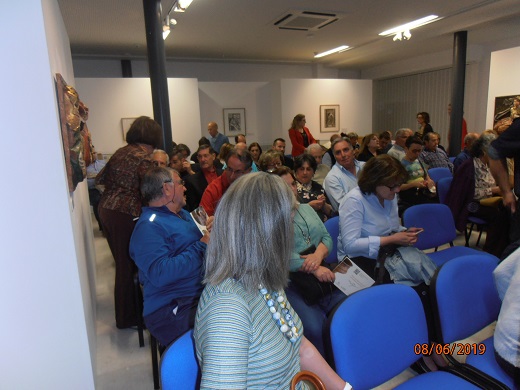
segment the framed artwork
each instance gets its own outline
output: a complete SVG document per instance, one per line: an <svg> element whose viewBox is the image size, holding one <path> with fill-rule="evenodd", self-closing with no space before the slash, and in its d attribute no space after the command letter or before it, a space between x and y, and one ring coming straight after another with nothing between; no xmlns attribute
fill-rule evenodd
<svg viewBox="0 0 520 390"><path fill-rule="evenodd" d="M515 95L496 97L495 100L494 114L493 129L500 134L508 128L512 124L513 114L514 100L519 97L520 94Z"/></svg>
<svg viewBox="0 0 520 390"><path fill-rule="evenodd" d="M339 105L320 105L320 132L332 132L336 133L340 131Z"/></svg>
<svg viewBox="0 0 520 390"><path fill-rule="evenodd" d="M223 111L224 134L228 136L234 136L240 134L246 134L246 127L245 108L224 108Z"/></svg>
<svg viewBox="0 0 520 390"><path fill-rule="evenodd" d="M121 118L121 124L122 130L123 140L126 141L126 135L129 129L136 118L137 117L134 117L130 118Z"/></svg>

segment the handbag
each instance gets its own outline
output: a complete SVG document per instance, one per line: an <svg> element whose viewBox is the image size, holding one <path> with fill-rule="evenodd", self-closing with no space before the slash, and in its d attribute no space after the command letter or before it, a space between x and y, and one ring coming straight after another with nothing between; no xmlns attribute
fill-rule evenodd
<svg viewBox="0 0 520 390"><path fill-rule="evenodd" d="M290 390L294 390L296 389L296 385L301 381L307 381L311 383L314 387L317 390L326 390L326 388L324 384L320 378L315 374L313 372L307 371L300 371L293 377L291 381Z"/></svg>
<svg viewBox="0 0 520 390"><path fill-rule="evenodd" d="M289 277L291 284L303 299L307 305L313 305L318 303L323 298L332 293L334 288L336 288L332 282L321 282L312 274L300 271L296 272L290 272ZM313 244L312 246L301 252L300 255L304 255L312 253L317 249ZM328 268L328 264L322 261L321 265Z"/></svg>

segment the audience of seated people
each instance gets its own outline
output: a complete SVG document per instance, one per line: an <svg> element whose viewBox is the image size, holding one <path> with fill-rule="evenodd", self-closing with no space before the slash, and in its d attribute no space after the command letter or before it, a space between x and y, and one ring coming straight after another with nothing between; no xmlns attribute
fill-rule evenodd
<svg viewBox="0 0 520 390"><path fill-rule="evenodd" d="M400 162L404 166L408 176L405 182L400 186L399 201L399 215L401 215L407 208L417 204L432 203L438 202L438 198L436 195L435 184L428 174L427 167L422 162L419 157L423 149L423 142L421 138L415 135L409 137L405 143L405 156Z"/></svg>
<svg viewBox="0 0 520 390"><path fill-rule="evenodd" d="M316 160L310 155L305 153L296 157L294 161L295 173L297 184L297 198L300 203L309 204L316 212L322 221L325 222L330 217L334 215L332 207L328 201L322 186L320 184L313 180L317 167Z"/></svg>
<svg viewBox="0 0 520 390"><path fill-rule="evenodd" d="M410 129L406 128L402 128L397 130L395 136L395 142L389 150L387 154L395 158L400 162L405 156L405 145L406 141L414 132Z"/></svg>
<svg viewBox="0 0 520 390"><path fill-rule="evenodd" d="M336 160L335 164L325 178L323 186L333 209L337 213L341 201L350 190L357 186L358 174L365 163L357 161L354 156L354 152L349 138L342 137L335 140L331 146Z"/></svg>
<svg viewBox="0 0 520 390"><path fill-rule="evenodd" d="M462 163L454 174L453 181L446 198L446 203L450 208L454 216L458 231L465 231L468 216L473 216L483 219L487 224L487 232L484 250L500 258L502 253L508 244L509 216L502 203L501 192L494 179L489 168L488 147L495 138L495 135L483 135L473 143L470 153L471 158Z"/></svg>
<svg viewBox="0 0 520 390"><path fill-rule="evenodd" d="M199 162L200 170L194 174L187 177L185 181L186 193L186 207L188 211L192 211L198 207L205 190L209 184L222 174L223 170L214 166L215 155L210 145L206 144L199 147L197 151L197 158Z"/></svg>
<svg viewBox="0 0 520 390"><path fill-rule="evenodd" d="M227 155L226 168L223 174L209 184L204 191L200 204L202 206L209 216L213 216L219 202L223 195L234 181L240 177L251 172L252 168L252 159L251 154L247 151L243 151L234 149Z"/></svg>
<svg viewBox="0 0 520 390"><path fill-rule="evenodd" d="M257 161L260 170L280 176L291 189L299 203L293 207L292 249L289 259L290 272L312 274L318 281L331 283L331 294L321 297L318 303L309 303L292 281L285 290L288 300L305 328L305 338L324 356L323 333L327 315L345 295L332 285L334 273L322 262L332 248L332 241L323 224L328 218L339 214L338 260L349 254L358 266L375 279L411 285L419 292L426 290L436 266L418 250L406 257L420 273L404 276L399 266L385 262L383 273L375 266L381 248L389 246L406 248L417 240L416 228L404 229L399 222L399 217L406 208L416 204L436 202L435 185L428 175L428 169L435 167L453 167L444 151L439 148L439 135L432 131L425 133L424 141L407 128L397 129L394 145L387 132L365 135L357 160L352 141L359 147L357 134L350 132L349 138L334 134L331 138L331 148L327 151L317 143L311 143L295 160L285 157L285 139L275 139L270 150L263 153L259 143L253 142L248 149L244 134L235 136L235 145L223 142L219 152L224 164L223 170L217 167L220 162L211 145L223 139L215 122L209 122L210 139L203 137L196 153L196 165L187 160L191 150L184 144L177 145L170 159L164 151L155 148L149 156L157 167L149 170L142 180L141 193L145 204L130 241L130 253L138 268L144 294L144 317L147 328L165 346L193 326L202 286L203 260L210 235L202 235L187 212L201 205L211 217L217 213L220 200L236 180L253 171ZM485 251L500 256L508 243L508 214L500 201L487 205L486 199L501 195L500 189L495 184L489 168L488 149L493 137L469 133L464 140L465 149L455 159L455 175L447 200L456 220L458 230L464 231L469 214L488 221ZM209 346L201 335L196 347L202 351ZM431 314L429 306L421 295L430 327ZM134 322L121 320L117 327L127 327ZM214 280L206 269L206 281ZM332 161L332 169L321 162ZM199 333L208 326L205 322L199 329ZM198 353L199 360L204 365L204 357ZM223 215L233 212L229 207ZM199 316L207 309L201 307Z"/></svg>
<svg viewBox="0 0 520 390"><path fill-rule="evenodd" d="M444 150L439 147L440 137L438 133L430 132L423 136L424 144L424 149L419 156L421 161L426 164L428 169L441 167L448 168L453 172L453 165L450 161L448 156Z"/></svg>
<svg viewBox="0 0 520 390"><path fill-rule="evenodd" d="M144 300L143 315L146 326L151 333L162 345L166 346L193 326L199 298L202 291L202 273L204 256L209 238L209 234L202 234L188 212L183 209L185 202L184 197L185 187L177 172L169 168L157 167L148 171L144 177L141 186L143 200L147 207L143 207L141 215L135 226L129 245L130 255L139 269L139 279L143 286L143 296Z"/></svg>
<svg viewBox="0 0 520 390"><path fill-rule="evenodd" d="M359 154L357 157L357 160L365 162L376 156L378 152L379 148L379 138L377 134L369 134L364 137L362 143Z"/></svg>
<svg viewBox="0 0 520 390"><path fill-rule="evenodd" d="M330 167L322 163L323 159L323 156L325 152L324 148L320 144L316 143L308 146L306 150L306 153L310 154L315 160L317 164L314 174L313 180L319 184L323 186L323 182L330 169ZM296 171L296 166L295 169Z"/></svg>

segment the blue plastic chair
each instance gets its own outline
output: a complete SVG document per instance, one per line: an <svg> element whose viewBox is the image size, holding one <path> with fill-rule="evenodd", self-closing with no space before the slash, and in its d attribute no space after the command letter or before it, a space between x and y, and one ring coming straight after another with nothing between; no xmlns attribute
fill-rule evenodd
<svg viewBox="0 0 520 390"><path fill-rule="evenodd" d="M174 390L178 389L189 390L194 390L199 389L201 375L195 352L195 347L193 337L193 330L190 330L172 343L165 351L162 356L160 371L162 386L162 390Z"/></svg>
<svg viewBox="0 0 520 390"><path fill-rule="evenodd" d="M432 279L431 286L433 305L437 313L436 336L438 342L442 344L454 342L465 339L497 320L500 309L501 303L496 290L492 273L498 263L498 258L490 255L464 256L454 259L443 265ZM494 385L492 377L499 381L498 386L504 388L504 384L512 388L514 380L502 370L496 361L494 354L493 336L482 342L486 345L485 354L475 354L473 350L467 356L465 364L460 363L447 353L446 357L453 366L453 370L460 370L484 377Z"/></svg>
<svg viewBox="0 0 520 390"><path fill-rule="evenodd" d="M415 247L422 250L436 248L435 252L426 254L439 266L451 259L465 255L480 254L483 252L468 247L458 246L453 246L453 241L457 235L453 216L449 207L443 204L422 204L410 207L403 213L403 222L405 227L416 227L423 228L424 232L419 235ZM450 244L450 248L437 251L437 247L441 246L446 244Z"/></svg>
<svg viewBox="0 0 520 390"><path fill-rule="evenodd" d="M439 180L436 185L437 189L437 193L439 197L439 202L442 204L446 204L445 199L446 201L447 194L453 180L453 177L446 177L439 179Z"/></svg>
<svg viewBox="0 0 520 390"><path fill-rule="evenodd" d="M452 163L454 163L454 162L456 158L454 155L453 157L449 157L449 161Z"/></svg>
<svg viewBox="0 0 520 390"><path fill-rule="evenodd" d="M332 263L337 262L337 244L339 233L339 216L336 216L327 220L324 224L326 228L332 239L333 245L333 249L329 252L328 256L324 260L328 263Z"/></svg>
<svg viewBox="0 0 520 390"><path fill-rule="evenodd" d="M453 177L453 175L451 171L447 168L437 167L439 168L432 168L428 170L428 176L437 184L440 179L442 178L449 177Z"/></svg>
<svg viewBox="0 0 520 390"><path fill-rule="evenodd" d="M428 334L425 316L422 304L418 295L411 287L397 284L389 284L376 286L357 292L349 297L339 305L331 315L329 322L329 343L336 372L357 390L370 389L380 385L401 373L421 357L420 346L428 344ZM454 375L444 372L429 372L412 378L400 385L395 389L476 389L474 385Z"/></svg>

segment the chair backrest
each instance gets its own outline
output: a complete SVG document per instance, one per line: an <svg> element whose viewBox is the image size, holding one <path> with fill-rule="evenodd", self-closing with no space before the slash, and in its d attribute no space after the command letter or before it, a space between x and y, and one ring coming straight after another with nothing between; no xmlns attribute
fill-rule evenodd
<svg viewBox="0 0 520 390"><path fill-rule="evenodd" d="M161 382L163 390L172 390L176 389L195 390L200 388L200 371L195 352L195 347L193 337L193 330L190 330L172 343L165 351L162 356L160 370Z"/></svg>
<svg viewBox="0 0 520 390"><path fill-rule="evenodd" d="M456 158L454 155L453 157L449 157L449 161L452 163L454 163L454 162Z"/></svg>
<svg viewBox="0 0 520 390"><path fill-rule="evenodd" d="M339 234L339 216L336 216L327 220L324 224L326 228L332 239L333 244L333 248L325 259L326 262L329 263L337 262L337 242Z"/></svg>
<svg viewBox="0 0 520 390"><path fill-rule="evenodd" d="M457 235L453 216L449 207L443 204L423 204L413 206L405 210L403 217L404 226L408 228L413 227L423 228L424 232L419 235L415 246L421 250L438 247L451 242L455 239Z"/></svg>
<svg viewBox="0 0 520 390"><path fill-rule="evenodd" d="M498 258L488 254L480 255L467 255L450 260L441 267L431 281L431 287L434 305L434 310L437 310L437 341L441 343L449 343L466 338L487 326L498 318L501 302L496 290L492 273L498 263Z"/></svg>
<svg viewBox="0 0 520 390"><path fill-rule="evenodd" d="M439 198L440 203L445 204L447 203L445 201L450 187L453 180L453 177L445 177L440 179L439 180L436 185L437 187L437 191Z"/></svg>
<svg viewBox="0 0 520 390"><path fill-rule="evenodd" d="M417 293L409 286L393 284L375 286L355 293L342 302L329 317L329 329L327 333L336 371L340 377L347 379L354 389L368 389L380 385L403 371L420 357L413 348L418 344L426 343L428 339L426 322L423 307Z"/></svg>
<svg viewBox="0 0 520 390"><path fill-rule="evenodd" d="M428 174L431 179L436 183L442 178L447 177L453 177L453 175L449 169L447 168L440 167L436 168L432 168L428 170Z"/></svg>

